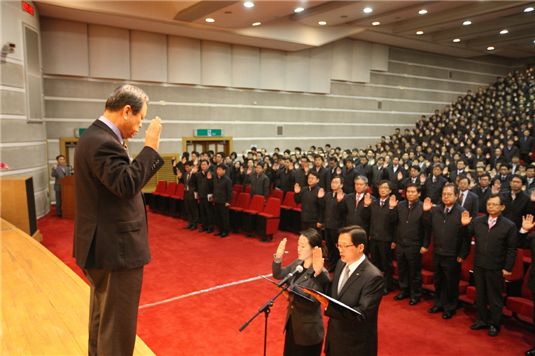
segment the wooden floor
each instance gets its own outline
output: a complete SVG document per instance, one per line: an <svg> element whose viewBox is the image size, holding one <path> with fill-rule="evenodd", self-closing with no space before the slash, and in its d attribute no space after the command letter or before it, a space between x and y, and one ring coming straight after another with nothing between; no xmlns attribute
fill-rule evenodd
<svg viewBox="0 0 535 356"><path fill-rule="evenodd" d="M1 295L2 313L1 317L2 327L0 333L2 342L1 355L87 355L89 296L89 286L60 260L27 234L0 218L1 272ZM134 355L155 355L138 336L136 343Z"/></svg>

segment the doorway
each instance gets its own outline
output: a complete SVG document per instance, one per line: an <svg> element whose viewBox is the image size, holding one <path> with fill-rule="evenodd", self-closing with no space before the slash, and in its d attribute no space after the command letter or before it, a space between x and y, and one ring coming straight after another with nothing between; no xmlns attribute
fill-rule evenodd
<svg viewBox="0 0 535 356"><path fill-rule="evenodd" d="M224 152L227 157L233 150L233 143L231 137L184 137L182 139L182 152L190 152L195 151L200 153L205 152L212 151L215 153L220 152Z"/></svg>

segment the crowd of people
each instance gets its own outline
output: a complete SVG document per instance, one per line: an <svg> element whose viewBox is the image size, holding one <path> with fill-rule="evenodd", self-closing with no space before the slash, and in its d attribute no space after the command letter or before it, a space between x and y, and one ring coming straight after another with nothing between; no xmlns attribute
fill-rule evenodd
<svg viewBox="0 0 535 356"><path fill-rule="evenodd" d="M397 300L409 299L409 305L419 304L422 292L422 256L432 248L434 273L435 301L430 313L442 312L443 319L453 318L457 308L461 265L470 253L474 253L474 273L476 289L477 321L470 327L474 330L487 329L490 336L499 335L503 303L502 293L504 278L510 275L516 256L516 247L529 247L535 206L535 70L531 67L498 78L495 83L474 93L470 90L441 111L437 109L430 117L422 116L413 129L398 129L375 145L364 148L343 149L329 145L281 150L277 148L270 154L264 149L254 147L240 155L234 152L227 156L222 152L184 152L180 160L173 160L173 170L186 189L185 201L189 228L214 233L216 226L220 237L229 235L228 211L232 197L232 185L250 185L250 194L268 197L274 188L293 193L295 202L301 205L301 230L306 232L303 236L317 245L312 229L318 231L326 243L326 266L329 272L335 272L340 259L339 230L351 226L360 226L366 233L365 254L383 275L382 293L387 294L393 289L392 266L394 254L398 264L400 292L393 298ZM277 275L284 277L277 264ZM294 327L290 337L297 335ZM307 268L311 269L311 262L307 260Z"/></svg>

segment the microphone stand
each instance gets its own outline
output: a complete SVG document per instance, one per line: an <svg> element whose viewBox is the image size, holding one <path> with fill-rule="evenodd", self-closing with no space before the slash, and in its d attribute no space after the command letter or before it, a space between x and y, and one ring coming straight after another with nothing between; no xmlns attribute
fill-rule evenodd
<svg viewBox="0 0 535 356"><path fill-rule="evenodd" d="M242 332L260 313L264 313L265 318L264 329L264 336L263 355L266 356L267 346L267 337L268 319L271 307L273 306L275 300L285 291L290 287L290 283L287 283L284 287L280 287L280 291L273 297L264 304L251 318L240 327L239 331Z"/></svg>

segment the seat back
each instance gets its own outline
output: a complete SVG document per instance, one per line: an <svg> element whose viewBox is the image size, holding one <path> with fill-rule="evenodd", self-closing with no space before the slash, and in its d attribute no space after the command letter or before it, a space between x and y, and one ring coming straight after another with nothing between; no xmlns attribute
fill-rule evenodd
<svg viewBox="0 0 535 356"><path fill-rule="evenodd" d="M256 212L260 212L263 211L264 205L264 196L260 195L254 195L251 200L248 208L247 209L247 210L251 210Z"/></svg>
<svg viewBox="0 0 535 356"><path fill-rule="evenodd" d="M517 249L517 254L514 266L513 267L512 274L509 276L505 277L506 282L519 281L523 279L524 272L523 267L523 257L524 257L522 249Z"/></svg>
<svg viewBox="0 0 535 356"><path fill-rule="evenodd" d="M237 206L238 207L243 209L247 209L250 203L250 198L251 200L250 194L243 192L238 195Z"/></svg>
<svg viewBox="0 0 535 356"><path fill-rule="evenodd" d="M235 192L239 193L243 192L243 185L241 184L234 184L233 187L233 191L237 191Z"/></svg>
<svg viewBox="0 0 535 356"><path fill-rule="evenodd" d="M521 293L522 297L527 298L531 300L532 298L532 292L530 288L529 289L528 284L531 272L532 266L530 265L525 275L523 280Z"/></svg>
<svg viewBox="0 0 535 356"><path fill-rule="evenodd" d="M461 269L461 280L463 280L469 282L470 280L470 273L473 269L474 263L474 248L473 241L470 246L470 250L469 254L466 259L462 262Z"/></svg>
<svg viewBox="0 0 535 356"><path fill-rule="evenodd" d="M279 199L274 197L270 197L269 199L268 197L267 203L263 211L264 213L272 215L276 217L280 217L280 201Z"/></svg>
<svg viewBox="0 0 535 356"><path fill-rule="evenodd" d="M166 189L167 185L167 181L163 180L159 180L155 189L154 193L164 193Z"/></svg>
<svg viewBox="0 0 535 356"><path fill-rule="evenodd" d="M174 195L176 189L177 183L173 182L168 182L166 189L165 194L172 195Z"/></svg>
<svg viewBox="0 0 535 356"><path fill-rule="evenodd" d="M185 188L184 184L180 183L179 182L176 186L175 192L174 195L177 199L182 199L184 198L184 194Z"/></svg>
<svg viewBox="0 0 535 356"><path fill-rule="evenodd" d="M283 199L284 192L281 190L276 188L272 190L269 196L275 198L279 199L279 201L282 201Z"/></svg>
<svg viewBox="0 0 535 356"><path fill-rule="evenodd" d="M246 185L245 188L245 192L250 194L252 187L251 189L251 185Z"/></svg>
<svg viewBox="0 0 535 356"><path fill-rule="evenodd" d="M289 207L295 207L296 205L294 198L295 193L291 191L287 191L284 197L284 199L282 205Z"/></svg>
<svg viewBox="0 0 535 356"><path fill-rule="evenodd" d="M232 191L232 195L231 206L236 206L238 199L238 193L236 191Z"/></svg>

